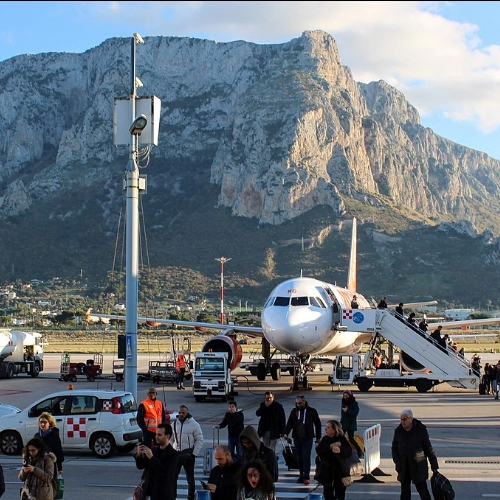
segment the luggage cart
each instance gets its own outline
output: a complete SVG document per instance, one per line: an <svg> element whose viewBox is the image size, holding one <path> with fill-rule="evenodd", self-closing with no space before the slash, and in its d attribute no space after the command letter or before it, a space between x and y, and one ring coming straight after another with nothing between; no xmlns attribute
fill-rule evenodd
<svg viewBox="0 0 500 500"><path fill-rule="evenodd" d="M67 382L75 382L80 378L85 377L88 381L92 382L102 375L103 354L94 354L93 359L87 359L86 362L71 362L70 355L64 352L61 357L60 376L60 380Z"/></svg>

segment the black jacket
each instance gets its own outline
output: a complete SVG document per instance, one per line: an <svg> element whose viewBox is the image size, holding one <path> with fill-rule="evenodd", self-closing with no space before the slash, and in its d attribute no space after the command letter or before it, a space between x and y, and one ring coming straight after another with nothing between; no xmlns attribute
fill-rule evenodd
<svg viewBox="0 0 500 500"><path fill-rule="evenodd" d="M150 459L144 456L139 456L135 455L136 467L140 470L145 469L144 477L145 485L145 490L152 500L176 500L177 496L177 478L176 473L178 452L170 444L162 450L159 446L155 446L153 450L153 457Z"/></svg>
<svg viewBox="0 0 500 500"><path fill-rule="evenodd" d="M242 411L237 411L233 413L227 411L222 421L219 425L220 428L225 428L227 425L228 431L228 436L234 438L239 437L244 428L244 415Z"/></svg>
<svg viewBox="0 0 500 500"><path fill-rule="evenodd" d="M63 471L64 454L63 451L60 436L60 430L56 427L52 427L49 433L42 437L40 431L34 434L34 438L40 439L45 444L49 451L53 453L56 457L57 471ZM57 477L56 470L53 476Z"/></svg>
<svg viewBox="0 0 500 500"><path fill-rule="evenodd" d="M260 417L258 428L258 434L261 438L268 430L270 433L270 439L277 439L284 434L286 423L286 418L283 406L279 403L274 401L267 407L263 401L256 411L256 415Z"/></svg>
<svg viewBox="0 0 500 500"><path fill-rule="evenodd" d="M242 438L245 437L253 442L254 447L251 450L242 445L243 450L243 454L240 462L243 463L257 459L262 461L267 469L271 474L275 481L277 481L279 472L278 468L278 464L275 452L270 448L265 446L260 440L257 432L255 428L249 425L244 428L244 429L240 435L240 443Z"/></svg>
<svg viewBox="0 0 500 500"><path fill-rule="evenodd" d="M224 467L217 465L211 469L208 481L208 483L216 485L216 491L211 496L212 500L236 500L238 491L237 476L240 466L240 462L232 462L231 464Z"/></svg>
<svg viewBox="0 0 500 500"><path fill-rule="evenodd" d="M433 472L439 469L437 459L429 438L428 432L425 425L419 420L414 418L412 427L408 432L403 428L401 424L395 429L391 450L392 454L392 459L395 464L398 475L398 481L402 482L408 474L414 483L418 483L428 479L428 458Z"/></svg>
<svg viewBox="0 0 500 500"><path fill-rule="evenodd" d="M309 406L307 401L304 408L299 411L296 407L290 412L284 433L287 435L292 431L292 437L297 440L298 436L298 431L299 423L305 426L305 439L314 439L315 436L317 441L321 440L322 428L321 422L317 410L314 408ZM305 412L305 420L304 417L304 410Z"/></svg>
<svg viewBox="0 0 500 500"><path fill-rule="evenodd" d="M333 477L340 478L351 475L347 472L351 468L346 461L352 454L352 448L347 440L344 436L337 436L331 437L324 435L316 447L316 454L319 459L328 463L333 472ZM333 453L330 446L333 442L340 442L341 446L340 447L341 451L339 454Z"/></svg>

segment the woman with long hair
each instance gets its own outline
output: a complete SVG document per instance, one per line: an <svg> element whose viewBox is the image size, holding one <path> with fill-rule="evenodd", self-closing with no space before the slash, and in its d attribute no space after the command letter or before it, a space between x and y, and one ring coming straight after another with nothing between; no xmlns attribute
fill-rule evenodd
<svg viewBox="0 0 500 500"><path fill-rule="evenodd" d="M276 500L275 489L273 479L263 462L259 460L245 462L238 473L238 490L237 499L240 500L252 499L259 500Z"/></svg>
<svg viewBox="0 0 500 500"><path fill-rule="evenodd" d="M22 453L23 461L23 465L19 473L19 478L23 483L20 500L54 500L54 493L52 483L56 459L55 455L47 450L43 442L39 439L33 437L27 444Z"/></svg>
<svg viewBox="0 0 500 500"><path fill-rule="evenodd" d="M52 452L56 457L56 468L54 472L54 476L58 475L62 475L63 469L64 455L61 442L59 429L56 426L56 421L54 417L47 412L42 412L38 418L39 431L33 437L40 439L45 445L48 451Z"/></svg>
<svg viewBox="0 0 500 500"><path fill-rule="evenodd" d="M325 426L325 433L316 447L316 451L318 459L327 463L330 469L333 479L331 482L323 483L323 492L324 500L345 500L346 488L341 478L349 476L345 462L352 455L352 449L344 434L340 422L336 420L328 420Z"/></svg>

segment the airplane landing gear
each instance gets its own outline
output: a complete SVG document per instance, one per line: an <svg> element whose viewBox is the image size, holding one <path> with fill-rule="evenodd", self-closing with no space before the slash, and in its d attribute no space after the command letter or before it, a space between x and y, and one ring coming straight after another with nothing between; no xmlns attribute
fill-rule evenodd
<svg viewBox="0 0 500 500"><path fill-rule="evenodd" d="M295 368L292 390L297 391L311 390L312 389L308 384L308 379L306 374L307 370L307 366L306 366L310 359L310 356L301 356L296 359L297 366Z"/></svg>

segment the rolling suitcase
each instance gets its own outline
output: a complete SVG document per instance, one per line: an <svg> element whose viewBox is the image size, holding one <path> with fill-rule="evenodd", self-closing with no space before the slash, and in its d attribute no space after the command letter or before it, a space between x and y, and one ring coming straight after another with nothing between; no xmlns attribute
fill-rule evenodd
<svg viewBox="0 0 500 500"><path fill-rule="evenodd" d="M486 393L486 388L484 383L480 383L479 386L479 394L481 395L485 395Z"/></svg>
<svg viewBox="0 0 500 500"><path fill-rule="evenodd" d="M213 429L212 446L205 450L203 466L203 470L204 474L210 474L211 469L213 468L213 464L215 447L219 445L219 428L214 426Z"/></svg>
<svg viewBox="0 0 500 500"><path fill-rule="evenodd" d="M292 445L290 441L280 438L283 449L282 452L285 463L289 470L295 469L299 469L298 456L294 446Z"/></svg>

